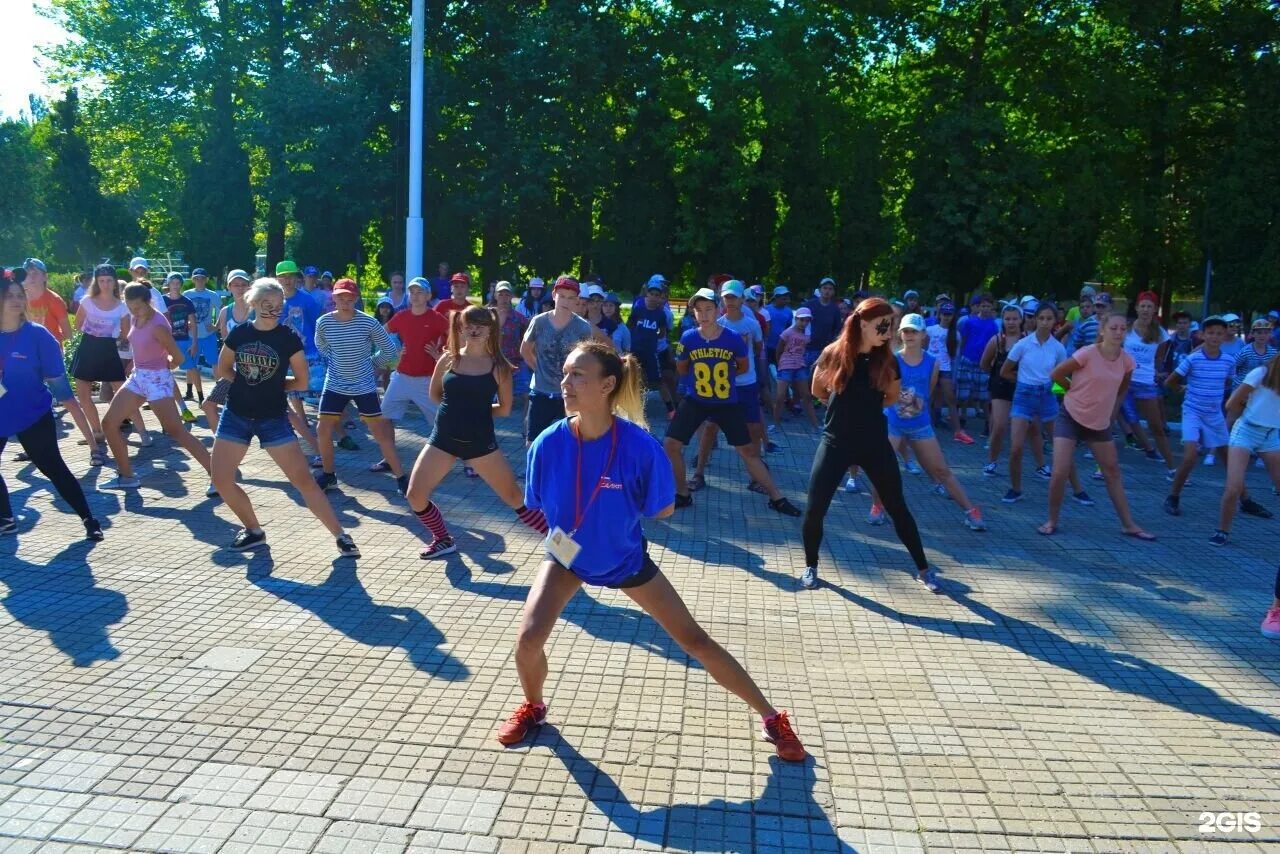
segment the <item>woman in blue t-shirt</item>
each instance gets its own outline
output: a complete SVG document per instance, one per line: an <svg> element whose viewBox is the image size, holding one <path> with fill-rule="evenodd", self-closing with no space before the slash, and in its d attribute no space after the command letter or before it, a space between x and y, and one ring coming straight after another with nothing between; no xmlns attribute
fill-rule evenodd
<svg viewBox="0 0 1280 854"><path fill-rule="evenodd" d="M547 539L547 556L527 599L514 655L525 699L497 732L502 745L517 744L546 719L543 687L548 669L543 648L563 609L584 583L621 589L660 624L719 683L748 703L763 719L763 737L774 744L781 759L801 762L807 757L784 712L775 710L740 664L697 624L674 588L649 557L641 518L667 518L674 512L675 482L663 448L646 430L644 418L643 369L633 356L619 356L610 344L588 341L577 344L565 361L561 388L568 417L542 432L530 447L525 493L527 507L542 509L552 530Z"/></svg>
<svg viewBox="0 0 1280 854"><path fill-rule="evenodd" d="M52 403L55 396L72 415L90 447L96 450L93 434L72 392L66 376L61 348L51 333L42 325L29 322L26 317L27 297L22 283L6 280L3 295L3 307L0 316L0 454L10 437L16 435L31 463L48 479L59 494L82 519L88 540L102 541L103 535L99 522L93 517L82 488L61 457ZM17 527L7 487L0 476L0 534L14 532Z"/></svg>

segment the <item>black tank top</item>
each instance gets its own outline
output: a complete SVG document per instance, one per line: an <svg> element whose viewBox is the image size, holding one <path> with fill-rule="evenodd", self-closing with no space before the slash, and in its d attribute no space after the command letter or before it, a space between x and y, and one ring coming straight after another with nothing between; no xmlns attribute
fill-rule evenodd
<svg viewBox="0 0 1280 854"><path fill-rule="evenodd" d="M1010 398L1017 383L1004 379L1001 375L1001 369L1007 359L1008 351L1005 346L1005 336L1002 330L997 335L994 359L989 374L989 389L993 395L1003 392L1000 396L1001 399Z"/></svg>
<svg viewBox="0 0 1280 854"><path fill-rule="evenodd" d="M443 429L451 436L483 436L493 433L492 405L498 390L498 383L492 372L479 375L459 374L451 369L447 372L443 382L442 400L437 415L437 427Z"/></svg>
<svg viewBox="0 0 1280 854"><path fill-rule="evenodd" d="M871 384L869 372L870 356L860 355L855 358L855 368L844 389L831 397L824 426L824 441L831 443L843 443L859 438L887 437L887 422L884 412L884 392ZM895 358L892 363L896 375L898 365Z"/></svg>

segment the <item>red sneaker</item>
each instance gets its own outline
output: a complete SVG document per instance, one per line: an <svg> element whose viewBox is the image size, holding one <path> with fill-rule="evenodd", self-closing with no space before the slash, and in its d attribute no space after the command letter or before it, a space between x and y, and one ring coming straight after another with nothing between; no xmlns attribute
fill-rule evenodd
<svg viewBox="0 0 1280 854"><path fill-rule="evenodd" d="M498 729L497 734L498 741L504 745L514 745L524 740L531 730L539 726L545 722L547 707L543 704L535 704L527 701L522 703Z"/></svg>
<svg viewBox="0 0 1280 854"><path fill-rule="evenodd" d="M953 437L955 441L965 445L971 445L975 443L975 441L965 430L960 430L955 433Z"/></svg>
<svg viewBox="0 0 1280 854"><path fill-rule="evenodd" d="M791 762L802 762L809 757L791 726L786 711L778 713L775 717L765 720L761 734L763 739L768 742L774 744L777 754L781 759Z"/></svg>

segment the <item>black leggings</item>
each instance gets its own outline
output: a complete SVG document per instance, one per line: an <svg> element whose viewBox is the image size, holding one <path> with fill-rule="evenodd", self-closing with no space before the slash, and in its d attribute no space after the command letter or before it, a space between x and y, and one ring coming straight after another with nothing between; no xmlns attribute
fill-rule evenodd
<svg viewBox="0 0 1280 854"><path fill-rule="evenodd" d="M812 468L802 529L806 566L817 567L819 550L823 537L824 519L835 493L851 465L858 465L865 473L878 494L900 540L907 549L919 570L924 571L928 566L917 525L905 502L901 477L896 456L886 437L875 437L867 441L834 446L820 440Z"/></svg>
<svg viewBox="0 0 1280 854"><path fill-rule="evenodd" d="M68 468L59 451L57 435L53 413L48 412L28 428L17 433L17 438L33 464L52 484L58 493L82 519L88 519L92 515L81 485ZM8 488L0 475L0 518L12 518L13 514ZM7 443L7 437L0 437L0 454Z"/></svg>

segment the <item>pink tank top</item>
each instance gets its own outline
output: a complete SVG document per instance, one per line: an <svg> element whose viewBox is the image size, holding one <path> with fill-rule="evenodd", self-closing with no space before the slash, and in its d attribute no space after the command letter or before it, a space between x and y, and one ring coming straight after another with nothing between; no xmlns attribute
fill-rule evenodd
<svg viewBox="0 0 1280 854"><path fill-rule="evenodd" d="M149 322L140 326L134 325L129 332L128 339L132 350L135 368L151 370L169 370L168 354L163 345L157 340L155 331L159 326L170 330L170 324L163 314L155 312Z"/></svg>

